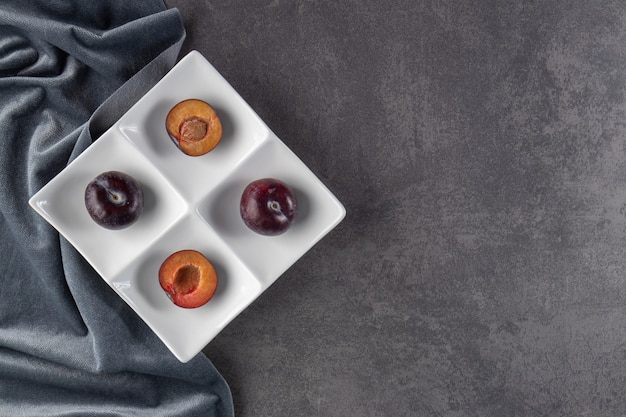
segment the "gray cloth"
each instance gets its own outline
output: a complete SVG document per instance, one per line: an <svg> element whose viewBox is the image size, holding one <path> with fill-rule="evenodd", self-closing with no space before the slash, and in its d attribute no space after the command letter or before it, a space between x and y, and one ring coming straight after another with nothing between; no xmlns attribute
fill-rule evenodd
<svg viewBox="0 0 626 417"><path fill-rule="evenodd" d="M0 416L233 416L232 398L227 384L206 357L201 354L185 364L180 363L142 321L104 282L70 244L28 206L28 199L94 141L176 62L185 34L178 10L167 10L161 0L142 1L112 0L103 1L5 0L0 9L0 244Z"/></svg>

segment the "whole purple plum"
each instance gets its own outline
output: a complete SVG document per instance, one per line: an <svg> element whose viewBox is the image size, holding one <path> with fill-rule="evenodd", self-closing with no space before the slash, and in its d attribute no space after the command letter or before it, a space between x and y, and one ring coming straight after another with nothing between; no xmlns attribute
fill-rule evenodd
<svg viewBox="0 0 626 417"><path fill-rule="evenodd" d="M117 171L108 171L102 173L92 180L85 189L85 206L90 216L97 224L105 228L115 230L125 228L136 222L143 212L144 204L144 196L142 186L136 179L125 173Z"/></svg>
<svg viewBox="0 0 626 417"><path fill-rule="evenodd" d="M240 202L240 214L243 221L249 229L261 235L272 236L279 235L285 232L290 228L294 221L297 213L297 202L295 194L291 188L281 181L273 178L263 178L254 181L247 185L242 194Z"/></svg>

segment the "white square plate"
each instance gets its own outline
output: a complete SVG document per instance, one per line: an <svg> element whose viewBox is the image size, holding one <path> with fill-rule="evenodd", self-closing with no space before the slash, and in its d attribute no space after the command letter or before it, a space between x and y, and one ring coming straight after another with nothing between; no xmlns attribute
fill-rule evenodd
<svg viewBox="0 0 626 417"><path fill-rule="evenodd" d="M111 128L30 199L29 204L76 248L103 278L134 310L150 327L180 361L186 362L201 351L227 324L252 302L295 262L344 218L346 209L292 151L275 135L210 63L196 50L186 56ZM109 170L120 170L136 178L143 185L145 196L144 213L135 224L126 229L112 231L98 226L89 216L84 205L85 186L100 173ZM242 191L249 182L262 177L273 177L283 180L294 189L298 202L298 215L292 228L282 235L271 237L261 236L247 229L239 216L239 201ZM210 302L196 309L185 309L175 306L161 289L157 276L160 265L171 253L182 249L195 249L203 253L214 265L218 274L218 289ZM223 138L214 151L199 157L190 157L178 150L165 131L165 118L170 108L186 98L197 98L212 104L223 123Z"/></svg>

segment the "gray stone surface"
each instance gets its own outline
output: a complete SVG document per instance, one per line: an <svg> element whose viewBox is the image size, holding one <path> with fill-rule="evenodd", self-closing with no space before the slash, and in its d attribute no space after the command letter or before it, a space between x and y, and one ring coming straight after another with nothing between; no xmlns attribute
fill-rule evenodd
<svg viewBox="0 0 626 417"><path fill-rule="evenodd" d="M197 49L210 60L270 126L332 190L348 209L345 221L301 259L204 349L231 385L238 417L369 416L626 416L626 94L626 5L620 1L407 1L236 0L228 2L169 0L166 4L180 8L189 34L183 50Z"/></svg>

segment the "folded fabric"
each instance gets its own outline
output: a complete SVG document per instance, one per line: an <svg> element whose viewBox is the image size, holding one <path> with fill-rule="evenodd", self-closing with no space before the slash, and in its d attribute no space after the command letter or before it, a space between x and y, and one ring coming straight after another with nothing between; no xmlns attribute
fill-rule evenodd
<svg viewBox="0 0 626 417"><path fill-rule="evenodd" d="M28 206L28 199L85 149L118 118L176 62L185 34L178 10L167 9L161 0L128 1L124 0L77 1L45 0L4 0L0 11L0 237L0 416L233 416L232 398L227 384L208 359L201 354L185 364L180 363L144 323L104 282L74 248Z"/></svg>

